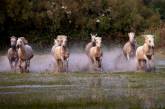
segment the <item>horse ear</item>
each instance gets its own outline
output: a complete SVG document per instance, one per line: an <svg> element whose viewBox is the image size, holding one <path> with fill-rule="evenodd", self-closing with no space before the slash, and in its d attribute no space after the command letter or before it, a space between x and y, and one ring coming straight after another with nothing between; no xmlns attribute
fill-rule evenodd
<svg viewBox="0 0 165 109"><path fill-rule="evenodd" d="M129 40L131 37L131 32L129 32L128 34Z"/></svg>
<svg viewBox="0 0 165 109"><path fill-rule="evenodd" d="M10 38L14 38L17 39L15 36L11 36Z"/></svg>
<svg viewBox="0 0 165 109"><path fill-rule="evenodd" d="M55 38L54 41L54 45L57 44L57 40Z"/></svg>
<svg viewBox="0 0 165 109"><path fill-rule="evenodd" d="M24 37L20 37L21 39L24 43L24 44L28 44L28 42Z"/></svg>
<svg viewBox="0 0 165 109"><path fill-rule="evenodd" d="M148 35L143 35L144 39L147 41L149 39Z"/></svg>
<svg viewBox="0 0 165 109"><path fill-rule="evenodd" d="M94 35L97 36L97 33Z"/></svg>
<svg viewBox="0 0 165 109"><path fill-rule="evenodd" d="M91 32L90 34L91 38L93 36Z"/></svg>
<svg viewBox="0 0 165 109"><path fill-rule="evenodd" d="M24 37L24 40L23 40L25 44L28 44L28 42Z"/></svg>
<svg viewBox="0 0 165 109"><path fill-rule="evenodd" d="M54 43L55 41L57 39L54 39Z"/></svg>
<svg viewBox="0 0 165 109"><path fill-rule="evenodd" d="M93 41L95 40L95 36L93 34L91 37L92 42Z"/></svg>

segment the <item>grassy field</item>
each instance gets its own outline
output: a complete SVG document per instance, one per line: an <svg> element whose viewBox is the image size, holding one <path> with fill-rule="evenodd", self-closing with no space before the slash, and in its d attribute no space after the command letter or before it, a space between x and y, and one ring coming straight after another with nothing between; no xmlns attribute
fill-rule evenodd
<svg viewBox="0 0 165 109"><path fill-rule="evenodd" d="M59 108L64 109L62 108L69 109L84 109L82 108L89 109L165 109L165 73L161 72L162 73L135 73L131 72L125 73L90 73L77 72L73 73L64 74L42 73L31 73L27 74L11 73L0 73L0 109L44 109Z"/></svg>

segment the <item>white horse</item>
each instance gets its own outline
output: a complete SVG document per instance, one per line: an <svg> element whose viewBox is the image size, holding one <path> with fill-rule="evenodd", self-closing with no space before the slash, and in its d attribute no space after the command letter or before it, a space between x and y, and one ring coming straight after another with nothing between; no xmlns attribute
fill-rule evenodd
<svg viewBox="0 0 165 109"><path fill-rule="evenodd" d="M88 43L85 48L85 53L86 51L87 56L89 56L89 52L90 48L94 47L96 45L95 40L95 39L97 35L98 34L93 35L95 34L90 34L91 36L91 42Z"/></svg>
<svg viewBox="0 0 165 109"><path fill-rule="evenodd" d="M137 68L139 70L141 70L145 71L146 69L151 71L153 69L150 67L154 66L152 64L154 57L154 46L155 48L154 41L154 36L152 35L144 35L145 41L144 45L137 48L136 53Z"/></svg>
<svg viewBox="0 0 165 109"><path fill-rule="evenodd" d="M17 67L18 61L18 55L16 47L17 38L14 36L10 37L11 46L10 44L11 48L8 49L8 53L7 55L10 65L11 69L15 71Z"/></svg>
<svg viewBox="0 0 165 109"><path fill-rule="evenodd" d="M30 60L33 58L34 54L33 56L33 51L31 47L32 46L29 46L27 41L24 37L19 37L21 38L18 38L16 47L17 45L18 48L18 52L19 62L19 66L21 73L25 72L29 72L30 62Z"/></svg>
<svg viewBox="0 0 165 109"><path fill-rule="evenodd" d="M64 70L65 62L66 64L66 72L68 72L68 67L69 53L67 46L67 36L61 35L60 35L56 37L58 38L56 39L54 39L54 46L53 46L51 51L53 56L56 61L57 65L57 68L58 72L63 72Z"/></svg>
<svg viewBox="0 0 165 109"><path fill-rule="evenodd" d="M134 58L135 56L135 54L137 46L135 38L135 33L131 32L129 34L128 32L129 40L124 46L123 49L123 53L127 60L130 60L130 58Z"/></svg>
<svg viewBox="0 0 165 109"><path fill-rule="evenodd" d="M103 53L102 52L102 38L100 37L95 37L95 39L96 45L90 48L89 52L89 56L94 67L94 68L98 69L98 67L101 71L102 69L102 65L101 65Z"/></svg>

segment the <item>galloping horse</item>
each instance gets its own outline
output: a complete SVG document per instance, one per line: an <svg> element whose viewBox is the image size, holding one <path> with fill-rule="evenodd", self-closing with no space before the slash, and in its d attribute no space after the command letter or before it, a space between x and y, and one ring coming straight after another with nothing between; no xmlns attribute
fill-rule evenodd
<svg viewBox="0 0 165 109"><path fill-rule="evenodd" d="M52 54L55 60L56 60L58 72L63 72L64 71L65 61L66 63L66 72L68 72L68 67L69 53L67 46L67 36L63 35L59 35L58 37L57 35L57 39L54 39L54 47L53 45L51 52L52 50Z"/></svg>
<svg viewBox="0 0 165 109"><path fill-rule="evenodd" d="M93 65L95 68L99 68L101 70L103 69L101 67L103 66L101 64L102 60L103 59L101 59L103 55L101 46L102 44L102 38L100 37L95 37L95 41L96 45L90 48L89 52L89 56Z"/></svg>
<svg viewBox="0 0 165 109"><path fill-rule="evenodd" d="M29 46L27 41L24 37L19 37L21 38L18 38L16 47L17 46L18 47L18 51L19 63L20 72L22 73L25 72L29 72L30 62L30 60L33 58L34 54L33 56L33 51L31 47L32 46Z"/></svg>
<svg viewBox="0 0 165 109"><path fill-rule="evenodd" d="M131 60L129 59L135 57L135 54L137 46L135 38L135 33L131 32L129 34L128 32L129 40L124 46L123 49L123 53L127 60Z"/></svg>
<svg viewBox="0 0 165 109"><path fill-rule="evenodd" d="M145 41L144 45L137 48L136 53L137 68L138 70L142 70L145 71L147 67L147 70L151 70L151 68L152 64L151 66L154 56L154 36L152 35L144 35Z"/></svg>
<svg viewBox="0 0 165 109"><path fill-rule="evenodd" d="M88 43L85 48L85 51L87 55L88 57L89 55L90 48L91 48L96 45L95 40L95 39L97 35L98 34L93 35L95 34L90 34L91 36L91 42Z"/></svg>
<svg viewBox="0 0 165 109"><path fill-rule="evenodd" d="M15 71L17 67L18 61L18 55L16 47L17 38L14 36L10 37L11 46L10 44L11 48L8 49L8 53L7 55L10 65L11 69Z"/></svg>

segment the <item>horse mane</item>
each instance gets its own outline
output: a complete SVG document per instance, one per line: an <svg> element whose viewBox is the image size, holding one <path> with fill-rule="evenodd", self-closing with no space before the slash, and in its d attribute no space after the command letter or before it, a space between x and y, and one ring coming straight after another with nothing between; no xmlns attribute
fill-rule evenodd
<svg viewBox="0 0 165 109"><path fill-rule="evenodd" d="M93 47L96 46L96 42L92 42L92 45Z"/></svg>
<svg viewBox="0 0 165 109"><path fill-rule="evenodd" d="M17 50L16 46L11 46L11 47L13 51L17 51Z"/></svg>
<svg viewBox="0 0 165 109"><path fill-rule="evenodd" d="M129 43L131 44L131 48L134 50L136 50L136 43Z"/></svg>

